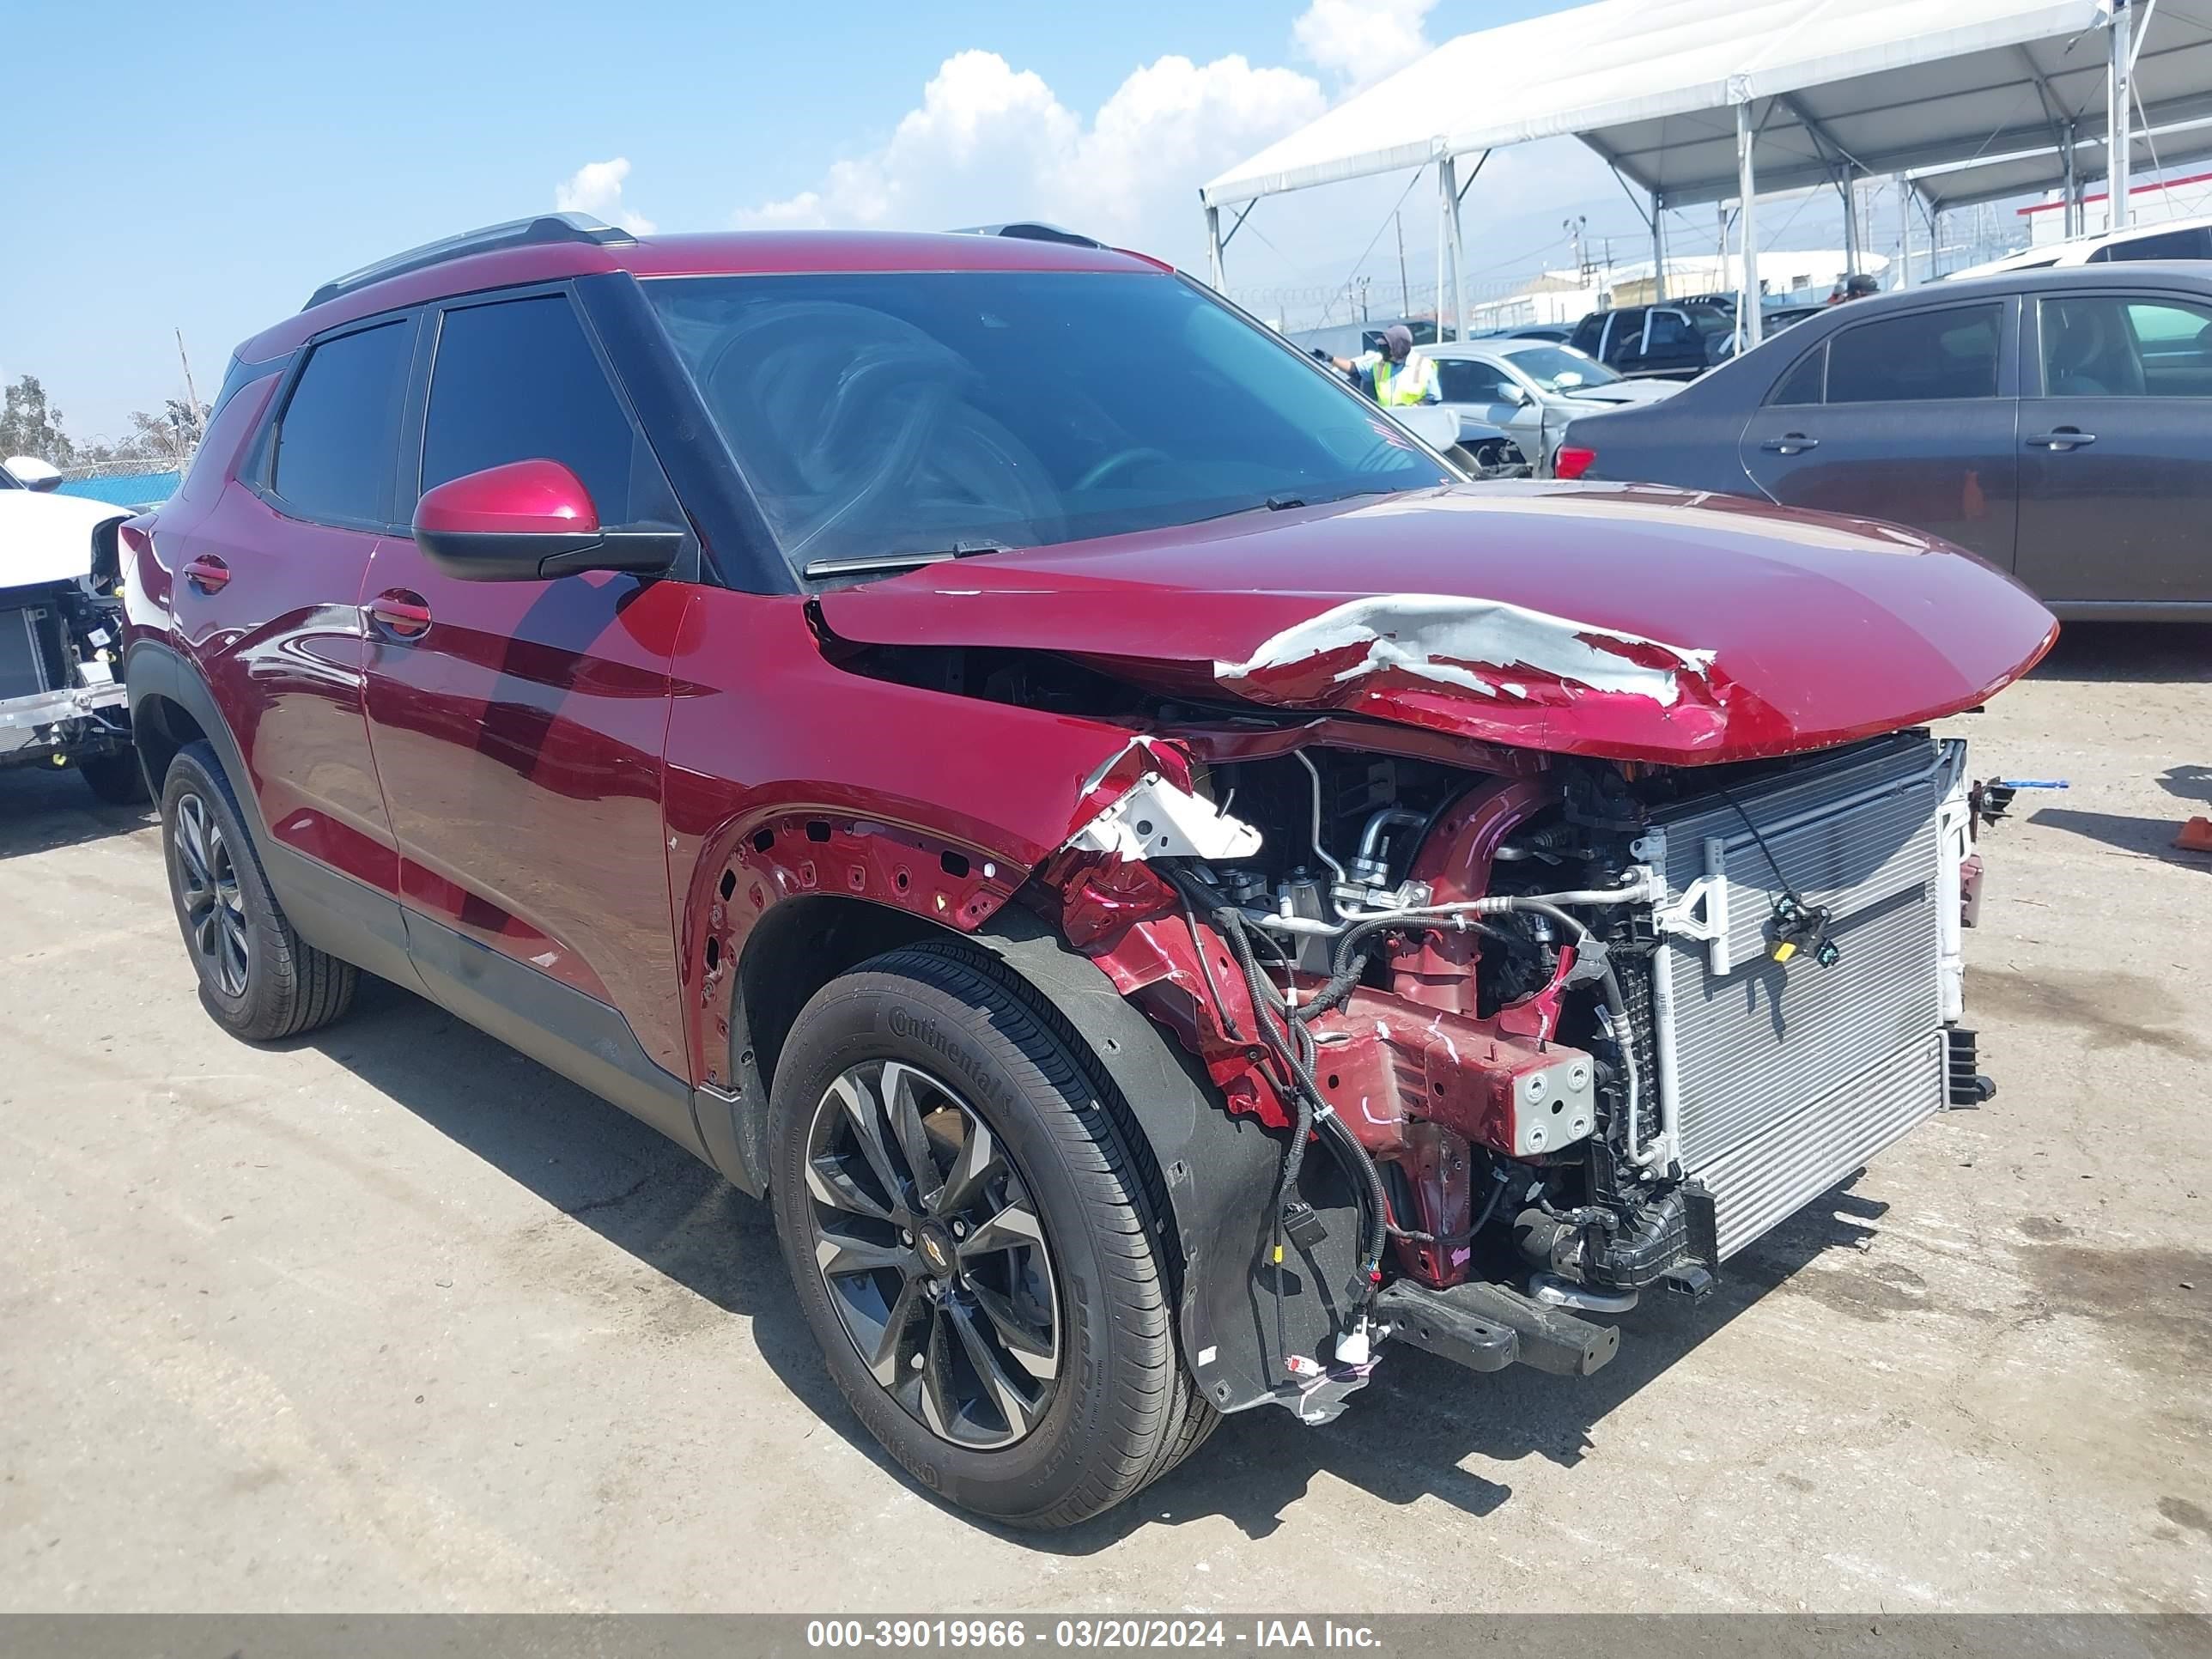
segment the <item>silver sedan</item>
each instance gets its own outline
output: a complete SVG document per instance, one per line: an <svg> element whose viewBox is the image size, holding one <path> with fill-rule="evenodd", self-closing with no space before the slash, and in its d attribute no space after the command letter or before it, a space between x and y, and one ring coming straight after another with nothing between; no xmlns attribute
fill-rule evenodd
<svg viewBox="0 0 2212 1659"><path fill-rule="evenodd" d="M1437 364L1443 405L1456 412L1462 422L1462 444L1487 469L1523 462L1537 477L1553 477L1555 454L1571 420L1608 409L1660 402L1680 391L1680 382L1626 378L1571 347L1540 340L1510 338L1416 348Z"/></svg>

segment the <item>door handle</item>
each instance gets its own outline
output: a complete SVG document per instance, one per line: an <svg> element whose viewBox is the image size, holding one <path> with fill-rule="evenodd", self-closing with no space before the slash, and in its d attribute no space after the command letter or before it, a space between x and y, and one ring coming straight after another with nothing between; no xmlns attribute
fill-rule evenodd
<svg viewBox="0 0 2212 1659"><path fill-rule="evenodd" d="M1801 433L1790 432L1763 441L1760 447L1763 450L1784 455L1790 455L1817 447L1820 441Z"/></svg>
<svg viewBox="0 0 2212 1659"><path fill-rule="evenodd" d="M2095 442L2095 434L2083 432L2076 427L2063 426L2046 433L2032 436L2026 441L2030 447L2039 447L2064 453Z"/></svg>
<svg viewBox="0 0 2212 1659"><path fill-rule="evenodd" d="M188 584L202 593L211 594L222 589L232 578L227 564L221 557L212 555L199 555L184 564L182 573Z"/></svg>
<svg viewBox="0 0 2212 1659"><path fill-rule="evenodd" d="M366 607L370 619L385 635L396 641L410 642L421 639L428 630L433 618L426 600L411 590L391 589L374 598Z"/></svg>

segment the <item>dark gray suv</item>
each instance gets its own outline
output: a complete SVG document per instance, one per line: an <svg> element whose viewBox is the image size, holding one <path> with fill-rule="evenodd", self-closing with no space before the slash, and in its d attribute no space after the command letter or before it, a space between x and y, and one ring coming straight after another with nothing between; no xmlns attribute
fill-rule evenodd
<svg viewBox="0 0 2212 1659"><path fill-rule="evenodd" d="M2061 617L2188 620L2212 619L2212 275L2197 263L2138 263L2023 271L1887 295L1833 308L1713 371L1663 404L1584 417L1570 427L1559 457L1562 477L1659 483L1894 520L1954 541L2014 574Z"/></svg>

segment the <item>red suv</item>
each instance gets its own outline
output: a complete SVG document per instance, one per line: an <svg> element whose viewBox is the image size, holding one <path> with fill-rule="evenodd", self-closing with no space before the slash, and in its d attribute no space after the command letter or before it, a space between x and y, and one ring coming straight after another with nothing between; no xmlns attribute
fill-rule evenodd
<svg viewBox="0 0 2212 1659"><path fill-rule="evenodd" d="M2008 578L1910 531L1727 499L1618 486L1468 486L1449 464L1285 343L1165 265L1036 226L964 234L653 237L554 217L462 236L343 278L238 352L190 477L173 501L126 526L127 678L136 744L161 804L175 908L210 1012L245 1038L292 1037L341 1016L363 970L425 995L643 1119L774 1208L796 1293L854 1411L933 1493L1013 1524L1063 1525L1123 1500L1194 1449L1222 1413L1266 1402L1323 1421L1402 1343L1486 1370L1519 1362L1571 1376L1605 1363L1638 1295L1707 1289L1726 1260L1947 1101L1984 1091L1959 1003L1972 820L1961 746L1919 724L1978 704L2036 660L2055 626Z"/></svg>

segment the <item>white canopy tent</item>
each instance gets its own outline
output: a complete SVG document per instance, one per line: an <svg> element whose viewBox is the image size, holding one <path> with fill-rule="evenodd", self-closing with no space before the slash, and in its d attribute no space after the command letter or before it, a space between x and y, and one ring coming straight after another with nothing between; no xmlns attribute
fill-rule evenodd
<svg viewBox="0 0 2212 1659"><path fill-rule="evenodd" d="M1663 210L1723 199L1739 201L1744 294L1756 295L1754 205L1759 194L1833 184L1844 191L1848 244L1860 237L1850 183L1867 175L1897 174L1932 210L2052 187L2078 202L2089 147L2124 204L2130 159L2177 161L2212 152L2212 0L1600 0L1595 3L1455 39L1203 186L1212 281L1222 284L1224 250L1261 197L1409 167L1436 166L1457 315L1465 316L1459 158L1547 137L1575 136L1648 198L1655 264L1665 269ZM1759 337L1758 306L1738 303L1750 339Z"/></svg>

